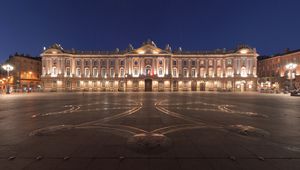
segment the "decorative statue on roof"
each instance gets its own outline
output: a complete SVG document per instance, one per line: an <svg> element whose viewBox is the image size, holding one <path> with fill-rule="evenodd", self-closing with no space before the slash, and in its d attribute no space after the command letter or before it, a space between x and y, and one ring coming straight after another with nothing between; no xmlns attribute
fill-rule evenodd
<svg viewBox="0 0 300 170"><path fill-rule="evenodd" d="M134 48L132 44L129 44L128 49L130 51L134 50Z"/></svg>
<svg viewBox="0 0 300 170"><path fill-rule="evenodd" d="M166 51L171 52L172 50L171 51L171 47L168 43L165 48Z"/></svg>

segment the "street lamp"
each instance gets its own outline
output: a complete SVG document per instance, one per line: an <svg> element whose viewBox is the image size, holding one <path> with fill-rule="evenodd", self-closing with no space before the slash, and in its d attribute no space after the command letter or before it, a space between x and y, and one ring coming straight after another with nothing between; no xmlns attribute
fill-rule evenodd
<svg viewBox="0 0 300 170"><path fill-rule="evenodd" d="M290 63L286 65L286 69L289 71L288 78L289 80L290 78L290 90L294 89L293 88L292 80L294 79L293 74L292 75L293 70L297 67L297 64L293 63Z"/></svg>
<svg viewBox="0 0 300 170"><path fill-rule="evenodd" d="M6 64L2 66L3 69L7 71L7 89L6 93L9 94L10 94L9 79L9 72L13 70L15 68L9 64Z"/></svg>

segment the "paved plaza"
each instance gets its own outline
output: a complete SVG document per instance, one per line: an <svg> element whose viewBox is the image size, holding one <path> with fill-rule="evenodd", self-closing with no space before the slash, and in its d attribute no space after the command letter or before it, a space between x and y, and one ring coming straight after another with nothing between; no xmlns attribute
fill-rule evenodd
<svg viewBox="0 0 300 170"><path fill-rule="evenodd" d="M145 170L163 170L234 169L285 169L300 169L300 98L282 94L278 95L253 93L202 93L198 92L158 93L151 92L147 93L48 93L1 95L0 101L0 169L7 170L13 169L44 170L52 169L57 170L66 169L75 170L80 169L99 170L122 170L130 169Z"/></svg>

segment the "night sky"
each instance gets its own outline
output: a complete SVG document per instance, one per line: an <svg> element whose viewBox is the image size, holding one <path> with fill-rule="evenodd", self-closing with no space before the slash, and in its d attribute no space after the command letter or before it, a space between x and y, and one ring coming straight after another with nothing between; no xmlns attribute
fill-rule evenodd
<svg viewBox="0 0 300 170"><path fill-rule="evenodd" d="M40 54L44 46L48 47L54 43L59 43L66 49L74 48L80 50L112 50L116 48L125 49L130 42L136 48L149 38L153 40L158 46L163 48L169 43L174 50L181 46L183 50L210 50L218 48L225 48L230 49L234 48L239 44L247 44L256 48L261 55L269 55L284 51L285 48L300 49L300 1L296 0L183 0L103 0L47 0L9 0L0 2L0 63L16 52L28 54L36 56Z"/></svg>

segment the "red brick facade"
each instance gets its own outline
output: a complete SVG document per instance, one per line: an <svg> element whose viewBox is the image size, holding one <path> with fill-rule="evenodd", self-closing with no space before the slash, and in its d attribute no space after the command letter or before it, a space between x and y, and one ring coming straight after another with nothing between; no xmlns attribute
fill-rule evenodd
<svg viewBox="0 0 300 170"><path fill-rule="evenodd" d="M292 74L292 84L295 88L299 89L300 87L300 50L294 50L296 51L292 51L266 58L258 61L258 75L259 79L258 81L260 90L265 91L275 92L276 91L281 91L288 88L290 84L289 76L291 72ZM296 68L290 71L290 70L286 68L286 65L291 63L296 64L297 64Z"/></svg>

